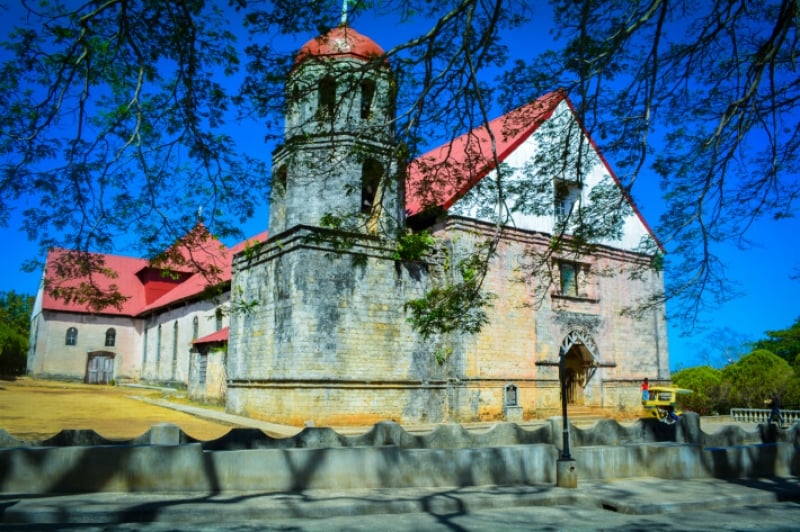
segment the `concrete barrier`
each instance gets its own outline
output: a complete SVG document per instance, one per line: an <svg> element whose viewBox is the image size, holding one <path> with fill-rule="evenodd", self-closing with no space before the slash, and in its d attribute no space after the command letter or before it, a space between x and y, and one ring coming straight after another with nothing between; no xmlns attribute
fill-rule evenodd
<svg viewBox="0 0 800 532"><path fill-rule="evenodd" d="M37 494L115 491L205 492L236 491L282 492L319 489L428 487L530 484L552 484L556 478L556 463L560 455L560 418L552 418L548 424L530 432L512 424L500 424L489 429L472 432L458 425L444 425L425 435L412 435L393 423L379 424L364 436L344 437L329 429L307 429L291 439L271 439L259 431L234 432L214 442L193 442L174 425L156 426L133 443L66 445L67 436L48 440L57 445L21 445L0 450L0 493ZM688 416L675 425L641 422L626 428L612 421L599 423L593 430L570 429L572 457L576 460L580 481L649 476L671 479L766 477L800 474L797 427L785 431L772 427L753 434L727 429L710 436L699 430L699 421ZM93 441L93 436L73 435L77 441ZM762 442L745 443L758 434Z"/></svg>
<svg viewBox="0 0 800 532"><path fill-rule="evenodd" d="M204 451L198 443L176 446L118 446L8 449L0 452L0 490L4 493L33 494L93 492L210 492L233 491L288 492L310 489L325 489L478 486L482 485L551 484L555 482L558 453L554 445L542 444L464 449L403 449L396 447L329 448L323 449L273 449L234 451ZM691 444L648 443L610 447L580 447L572 454L580 469L580 480L593 480L650 476L668 479L765 477L797 475L797 449L790 444L780 443L721 449L707 449Z"/></svg>

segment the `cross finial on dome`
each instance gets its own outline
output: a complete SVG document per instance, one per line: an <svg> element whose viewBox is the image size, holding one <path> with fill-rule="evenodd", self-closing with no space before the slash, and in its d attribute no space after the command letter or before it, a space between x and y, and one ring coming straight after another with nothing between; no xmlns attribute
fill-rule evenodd
<svg viewBox="0 0 800 532"><path fill-rule="evenodd" d="M343 4L341 18L341 23L339 23L343 26L347 24L348 1L349 0L343 0Z"/></svg>

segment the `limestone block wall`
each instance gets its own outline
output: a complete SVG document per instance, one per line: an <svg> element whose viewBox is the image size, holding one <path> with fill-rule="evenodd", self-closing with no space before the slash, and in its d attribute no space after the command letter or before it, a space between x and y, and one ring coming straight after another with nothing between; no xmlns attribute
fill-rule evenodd
<svg viewBox="0 0 800 532"><path fill-rule="evenodd" d="M221 328L228 325L228 312L222 312L220 322L217 321L217 308L227 308L230 295L226 292L212 299L203 299L180 304L173 308L163 309L147 317L138 355L142 370L142 379L149 381L175 383L187 385L189 380L190 356L193 340L211 334L217 330L217 324ZM197 327L195 332L195 318Z"/></svg>
<svg viewBox="0 0 800 532"><path fill-rule="evenodd" d="M346 249L336 249L329 239L337 236L331 232L302 226L273 238L247 257L240 255L235 258L232 291L258 303L250 312L233 315L229 342L227 411L289 424L340 424L372 422L389 419L400 421L442 421L447 416L445 374L432 355L434 347L421 341L406 320L404 302L423 295L428 286L427 264L405 264L392 258L393 249L375 238L356 235L356 243Z"/></svg>
<svg viewBox="0 0 800 532"><path fill-rule="evenodd" d="M189 379L187 389L188 396L194 400L212 404L225 404L227 387L226 358L226 350L207 349L205 354L195 351L190 352ZM202 356L206 357L205 381L201 383L198 359Z"/></svg>
<svg viewBox="0 0 800 532"><path fill-rule="evenodd" d="M557 271L532 272L530 257L546 248L546 236L528 231L505 230L483 287L498 296L487 310L490 322L478 335L451 333L423 342L407 322L404 303L447 281L458 282L457 263L495 229L487 224L454 217L434 228L443 255L436 264L406 264L391 259L392 249L374 238L362 236L342 247L328 231L301 226L276 236L250 254L237 256L234 263L233 293L256 305L249 312L233 315L228 363L228 410L290 424L367 423L377 421L499 420L504 418L504 388L513 383L525 418L539 417L560 407L557 367L536 364L558 362L559 347L571 331L582 330L595 344L594 374L581 391L580 405L638 408L638 386L645 375L655 381L667 374L666 326L660 309L639 319L622 314L623 309L661 288L663 281L654 273L631 280L627 270L640 266L646 257L604 248L584 260L587 289L579 299L561 296ZM446 354L443 364L436 363L435 352Z"/></svg>
<svg viewBox="0 0 800 532"><path fill-rule="evenodd" d="M459 414L458 420L501 419L503 410L503 388L508 382L517 386L519 401L527 418L559 407L558 367L537 365L537 362L557 362L560 345L571 331L580 330L593 340L597 348L597 369L582 391L581 403L589 406L618 406L635 409L639 403L638 386L644 376L652 380L669 379L664 308L646 312L641 318L622 314L622 310L663 289L663 279L654 271L640 271L647 257L600 246L593 255L579 258L585 273L583 295L575 298L561 296L557 264L550 270L535 267L535 258L547 249L548 236L536 232L505 229L482 287L498 296L487 310L490 322L477 336L451 335L447 340L453 351L446 370L454 382L451 393L451 411ZM436 228L435 236L448 244L453 266L493 233L495 227L468 219L452 217ZM614 398L608 395L605 384L613 382ZM633 269L640 273L636 278L629 275Z"/></svg>
<svg viewBox="0 0 800 532"><path fill-rule="evenodd" d="M112 354L114 358L114 379L137 379L139 375L137 349L139 345L138 336L141 329L141 321L133 318L101 315L79 314L54 311L43 311L35 319L31 350L32 354L29 358L28 370L31 375L41 378L61 378L83 380L86 376L89 353L101 351ZM66 345L66 332L71 327L77 328L77 339L75 345ZM115 346L105 346L106 333L112 327L115 332Z"/></svg>
<svg viewBox="0 0 800 532"><path fill-rule="evenodd" d="M395 175L396 169L391 148L364 138L341 137L332 147L328 135L304 139L301 150L296 143L282 147L274 153L273 167L285 171L287 175L285 189L278 186L272 187L270 202L270 232L275 235L299 225L318 225L326 213L344 217L358 215L361 211L361 179L364 154L368 153L384 168L384 177ZM380 200L382 223L388 232L397 227L399 215L399 195L395 179L385 179L382 183ZM350 189L355 191L351 193L344 193Z"/></svg>

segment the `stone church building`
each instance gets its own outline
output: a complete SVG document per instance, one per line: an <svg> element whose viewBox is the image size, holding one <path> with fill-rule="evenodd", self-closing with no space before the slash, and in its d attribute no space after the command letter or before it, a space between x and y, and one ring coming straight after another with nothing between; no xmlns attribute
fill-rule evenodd
<svg viewBox="0 0 800 532"><path fill-rule="evenodd" d="M312 421L318 424L369 423L390 418L402 422L501 419L516 405L526 417L555 408L559 400L557 369L560 348L566 353L568 396L571 403L603 406L636 405L641 378L668 379L666 325L663 307L635 318L621 311L664 289L660 273L648 267L659 247L652 233L579 123L564 93L551 93L416 159L406 169L397 168L393 129L392 70L378 44L344 25L303 45L287 81L287 109L284 144L273 154L274 181L270 201L270 239L248 254L234 257L232 291L256 302L253 312L232 315L227 362L227 410L293 424ZM488 310L489 324L477 334L451 332L424 338L411 327L406 303L459 279L456 264L497 232L491 183L500 168L511 192L505 202L511 213L502 229L483 287L496 296ZM597 239L590 254L569 252L569 245L548 254L554 235L569 241L569 218L591 210L592 197L607 197L610 189L619 202L617 229ZM437 253L420 261L398 261L395 243L375 227L428 230L437 242ZM556 144L563 153L565 139L581 151L583 176L547 174L543 181L533 169ZM321 227L320 221L328 214L355 223ZM543 257L549 277L532 273L532 262ZM521 197L542 188L537 207ZM343 227L350 231L342 246ZM386 179L399 173L405 180Z"/></svg>
<svg viewBox="0 0 800 532"><path fill-rule="evenodd" d="M164 288L165 281L141 259L112 258L130 277L130 289L137 294L124 313L99 313L55 302L40 290L33 319L30 373L93 380L106 364L119 378L186 385L193 398L224 401L229 412L291 424L362 424L391 419L402 423L530 418L554 413L560 398L557 363L565 362L568 402L579 405L636 408L641 379L669 380L665 309L661 307L638 313L624 312L664 290L662 274L651 266L662 251L654 235L579 122L568 98L561 91L547 94L402 165L394 131L394 75L378 44L344 25L303 45L286 82L287 105L283 144L273 152L269 231L233 248L209 253L212 259L226 263L222 295L210 300L190 271ZM488 242L492 252L482 289L491 296L486 325L476 334L454 331L422 335L410 325L409 302L465 281L464 261ZM412 259L400 255L394 235L426 231L432 238L432 252ZM608 230L585 234L577 222L584 218L606 221ZM69 343L71 329L82 329L78 338L94 337L91 344ZM498 203L497 172L505 183L503 201ZM115 345L108 347L108 330L116 331Z"/></svg>

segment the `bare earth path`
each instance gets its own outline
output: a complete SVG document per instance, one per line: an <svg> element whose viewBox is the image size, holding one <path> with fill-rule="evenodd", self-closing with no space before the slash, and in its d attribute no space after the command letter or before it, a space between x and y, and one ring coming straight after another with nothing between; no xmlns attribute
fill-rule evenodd
<svg viewBox="0 0 800 532"><path fill-rule="evenodd" d="M14 381L0 380L0 427L16 438L25 441L44 440L64 429L91 429L108 439L130 439L142 435L154 424L167 422L177 424L187 434L200 440L209 440L218 438L230 430L231 426L198 418L181 412L143 402L135 397L161 398L161 390L120 386L90 385L78 383L40 380L23 377ZM171 401L180 400L170 396Z"/></svg>

